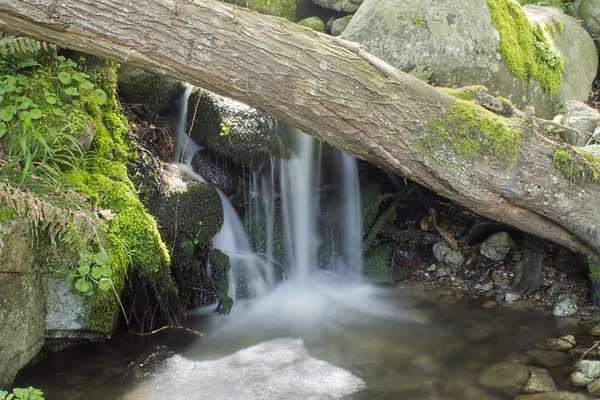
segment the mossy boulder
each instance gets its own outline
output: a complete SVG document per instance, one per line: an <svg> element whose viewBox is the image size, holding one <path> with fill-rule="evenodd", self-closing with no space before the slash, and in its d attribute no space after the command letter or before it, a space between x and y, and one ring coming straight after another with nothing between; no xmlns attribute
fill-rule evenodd
<svg viewBox="0 0 600 400"><path fill-rule="evenodd" d="M189 100L190 124L193 117L193 110L198 106L190 136L197 142L206 146L220 155L240 164L251 167L258 167L266 158L277 153L278 146L271 136L273 123L267 114L237 101L200 89L192 93Z"/></svg>
<svg viewBox="0 0 600 400"><path fill-rule="evenodd" d="M288 19L290 21L295 22L310 15L313 7L311 1L312 0L224 0L225 2L248 8L261 13L264 14L276 16Z"/></svg>
<svg viewBox="0 0 600 400"><path fill-rule="evenodd" d="M319 32L325 32L325 24L321 18L317 17L309 17L298 21L298 24L302 26L306 27Z"/></svg>
<svg viewBox="0 0 600 400"><path fill-rule="evenodd" d="M521 6L514 0L476 0L469 2L458 2L451 0L365 0L342 34L342 38L364 44L375 54L395 66L435 86L460 87L477 84L487 87L490 94L507 98L521 109L528 105L535 107L537 116L551 118L567 100L586 100L596 73L598 60L593 41L575 20L553 7Z"/></svg>
<svg viewBox="0 0 600 400"><path fill-rule="evenodd" d="M118 71L118 93L121 99L128 103L139 104L138 110L145 114L144 117L152 117L156 115L163 115L167 113L171 105L184 93L185 89L182 82L165 75L147 72L141 69L125 64L120 67Z"/></svg>

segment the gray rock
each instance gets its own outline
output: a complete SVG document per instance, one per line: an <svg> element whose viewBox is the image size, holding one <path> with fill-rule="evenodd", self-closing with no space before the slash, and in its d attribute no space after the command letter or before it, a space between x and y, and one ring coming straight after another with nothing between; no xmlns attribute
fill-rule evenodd
<svg viewBox="0 0 600 400"><path fill-rule="evenodd" d="M344 17L336 19L333 23L331 27L331 33L333 36L337 36L341 35L346 28L352 18L352 14Z"/></svg>
<svg viewBox="0 0 600 400"><path fill-rule="evenodd" d="M589 393L595 396L600 396L600 379L597 379L587 385L587 389Z"/></svg>
<svg viewBox="0 0 600 400"><path fill-rule="evenodd" d="M533 350L525 352L532 360L532 364L540 366L550 368L560 366L565 364L569 361L569 356L563 353L554 351Z"/></svg>
<svg viewBox="0 0 600 400"><path fill-rule="evenodd" d="M568 335L558 338L548 338L546 341L546 348L553 351L567 351L571 349L576 345L576 341L574 335Z"/></svg>
<svg viewBox="0 0 600 400"><path fill-rule="evenodd" d="M491 291L494 287L494 282L490 281L484 284L476 284L474 287L475 290L478 290L486 292Z"/></svg>
<svg viewBox="0 0 600 400"><path fill-rule="evenodd" d="M499 232L494 234L489 237L482 243L480 251L482 255L490 259L495 261L499 261L503 260L510 251L514 244L510 236L505 232Z"/></svg>
<svg viewBox="0 0 600 400"><path fill-rule="evenodd" d="M495 285L499 287L504 288L509 286L511 282L511 277L507 276L502 272L498 270L494 270L492 273L492 278Z"/></svg>
<svg viewBox="0 0 600 400"><path fill-rule="evenodd" d="M580 387L584 387L586 386L595 380L595 378L591 378L586 376L586 375L581 372L577 371L576 371L572 373L571 377L571 381L575 386Z"/></svg>
<svg viewBox="0 0 600 400"><path fill-rule="evenodd" d="M575 19L552 7L527 6L522 9L530 20L554 24L558 20L564 29L554 31L554 42L564 58L563 81L558 92L553 97L535 81L526 82L512 75L500 53L500 37L493 25L486 0L459 2L452 0L365 0L342 35L344 39L361 43L368 47L369 51L397 67L435 86L460 87L476 84L485 86L491 95L508 97L520 110L533 105L539 118L552 118L567 100L586 100L596 73L598 59L593 41L584 31Z"/></svg>
<svg viewBox="0 0 600 400"><path fill-rule="evenodd" d="M362 4L363 0L312 0L317 4L325 8L332 9L337 11L350 12L356 12Z"/></svg>
<svg viewBox="0 0 600 400"><path fill-rule="evenodd" d="M582 21L585 28L588 32L595 40L598 48L600 51L600 0L581 0L577 13L578 16Z"/></svg>
<svg viewBox="0 0 600 400"><path fill-rule="evenodd" d="M591 329L590 334L594 336L600 336L600 325L596 325Z"/></svg>
<svg viewBox="0 0 600 400"><path fill-rule="evenodd" d="M511 363L498 363L489 367L482 371L478 378L480 384L486 387L497 390L507 395L514 396L521 392L529 376L529 369L526 365Z"/></svg>
<svg viewBox="0 0 600 400"><path fill-rule="evenodd" d="M522 395L515 397L515 400L586 400L586 395L579 393L575 393L563 391L558 392L553 392L534 394L530 394Z"/></svg>
<svg viewBox="0 0 600 400"><path fill-rule="evenodd" d="M198 90L191 94L188 104L190 110L194 110L197 103L198 108L190 136L198 143L206 146L220 155L247 166L257 166L272 154L276 155L277 147L271 138L274 122L264 113L237 101L203 90ZM189 112L190 123L193 116L193 112Z"/></svg>
<svg viewBox="0 0 600 400"><path fill-rule="evenodd" d="M449 266L450 268L455 269L461 266L464 262L464 258L461 253L450 248L450 246L445 242L439 242L433 245L433 253L436 260L445 264Z"/></svg>
<svg viewBox="0 0 600 400"><path fill-rule="evenodd" d="M521 295L512 293L506 293L504 297L505 301L509 303L517 301L521 299Z"/></svg>
<svg viewBox="0 0 600 400"><path fill-rule="evenodd" d="M600 377L600 361L592 360L582 360L576 367L576 371L581 373L587 377L596 379Z"/></svg>
<svg viewBox="0 0 600 400"><path fill-rule="evenodd" d="M564 317L572 315L577 312L577 305L574 301L569 298L564 298L564 299L557 301L553 309L553 315L559 317Z"/></svg>
<svg viewBox="0 0 600 400"><path fill-rule="evenodd" d="M600 122L600 112L584 103L583 102L571 100L572 101L567 101L554 120L559 123L566 126L578 130L577 135L573 134L568 137L568 138L561 136L564 141L570 144L578 146L585 146L594 132Z"/></svg>
<svg viewBox="0 0 600 400"><path fill-rule="evenodd" d="M553 379L550 375L547 370L540 368L534 367L530 367L530 374L528 379L523 390L523 393L539 393L552 392L557 390L556 384Z"/></svg>

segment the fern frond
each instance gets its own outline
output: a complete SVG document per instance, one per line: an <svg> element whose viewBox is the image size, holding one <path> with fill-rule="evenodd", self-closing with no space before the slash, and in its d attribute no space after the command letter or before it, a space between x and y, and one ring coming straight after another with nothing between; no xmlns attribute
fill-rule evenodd
<svg viewBox="0 0 600 400"><path fill-rule="evenodd" d="M23 37L19 37L12 35L0 37L0 57L5 58L10 57L36 57L41 51L47 52L54 51L57 46Z"/></svg>

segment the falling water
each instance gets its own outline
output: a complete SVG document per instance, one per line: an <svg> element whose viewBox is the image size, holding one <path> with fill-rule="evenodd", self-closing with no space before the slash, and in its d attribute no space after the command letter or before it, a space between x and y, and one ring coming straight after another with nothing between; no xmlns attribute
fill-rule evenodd
<svg viewBox="0 0 600 400"><path fill-rule="evenodd" d="M177 123L177 134L174 152L174 163L181 163L190 164L195 153L202 148L194 141L188 137L188 125L187 121L188 115L188 104L189 98L193 90L194 86L188 83L184 83L185 90L180 101L181 103L180 108L180 112Z"/></svg>

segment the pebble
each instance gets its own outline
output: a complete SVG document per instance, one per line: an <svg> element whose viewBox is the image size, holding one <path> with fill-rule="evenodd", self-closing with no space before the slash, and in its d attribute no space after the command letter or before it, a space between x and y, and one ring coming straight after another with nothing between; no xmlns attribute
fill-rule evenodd
<svg viewBox="0 0 600 400"><path fill-rule="evenodd" d="M594 381L594 378L592 378L585 376L582 372L576 371L571 375L571 383L575 386L580 387L584 387Z"/></svg>
<svg viewBox="0 0 600 400"><path fill-rule="evenodd" d="M572 315L577 312L577 306L575 302L569 298L564 298L564 299L557 301L553 309L553 315L559 317L563 317Z"/></svg>
<svg viewBox="0 0 600 400"><path fill-rule="evenodd" d="M546 348L550 350L557 351L567 351L573 348L577 344L573 335L567 335L559 338L550 338L546 339Z"/></svg>
<svg viewBox="0 0 600 400"><path fill-rule="evenodd" d="M516 294L512 293L506 293L504 299L505 297L505 301L510 303L521 299L521 295Z"/></svg>
<svg viewBox="0 0 600 400"><path fill-rule="evenodd" d="M527 381L523 390L523 393L536 393L553 392L557 390L556 384L553 379L550 375L547 370L540 368L534 367L530 367L530 375Z"/></svg>
<svg viewBox="0 0 600 400"><path fill-rule="evenodd" d="M600 361L592 360L581 360L576 367L576 371L580 372L586 376L594 379L600 377Z"/></svg>
<svg viewBox="0 0 600 400"><path fill-rule="evenodd" d="M532 358L532 364L548 368L560 366L565 364L569 361L569 356L565 354L560 352L552 351L532 350L525 353Z"/></svg>
<svg viewBox="0 0 600 400"><path fill-rule="evenodd" d="M590 332L592 336L600 336L600 325L597 325L593 327Z"/></svg>
<svg viewBox="0 0 600 400"><path fill-rule="evenodd" d="M589 393L595 396L600 396L600 379L597 379L587 385L587 389Z"/></svg>

